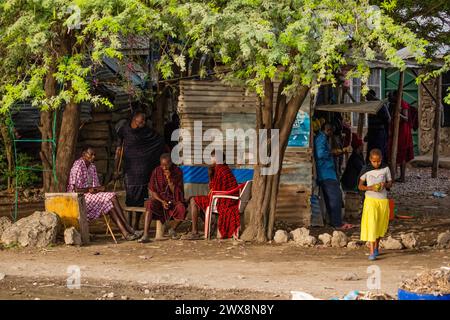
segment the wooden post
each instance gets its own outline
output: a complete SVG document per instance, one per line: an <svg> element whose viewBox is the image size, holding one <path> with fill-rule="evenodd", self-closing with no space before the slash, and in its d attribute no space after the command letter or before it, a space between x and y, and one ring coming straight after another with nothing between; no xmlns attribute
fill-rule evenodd
<svg viewBox="0 0 450 320"><path fill-rule="evenodd" d="M392 143L390 159L390 166L391 174L394 180L396 176L397 162L398 139L399 135L399 129L400 117L402 97L403 93L404 73L405 72L401 71L399 81L397 93L397 99L394 114L394 130L392 136Z"/></svg>
<svg viewBox="0 0 450 320"><path fill-rule="evenodd" d="M360 113L358 117L358 122L357 133L358 137L363 138L363 134L365 115L364 113ZM360 102L364 102L365 100L365 98L361 93L360 98ZM361 85L361 90L364 84L362 82Z"/></svg>
<svg viewBox="0 0 450 320"><path fill-rule="evenodd" d="M440 138L441 116L441 111L442 89L442 76L439 76L437 80L437 92L435 109L434 130L435 130L434 135L433 157L432 168L432 178L437 178L438 173L439 161L439 152Z"/></svg>

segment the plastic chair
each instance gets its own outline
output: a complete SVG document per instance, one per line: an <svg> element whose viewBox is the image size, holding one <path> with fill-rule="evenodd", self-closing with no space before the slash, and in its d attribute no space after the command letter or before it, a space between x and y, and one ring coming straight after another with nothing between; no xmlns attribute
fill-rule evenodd
<svg viewBox="0 0 450 320"><path fill-rule="evenodd" d="M227 191L212 191L210 194L210 201L205 213L205 238L209 240L210 238L212 214L218 214L217 209L217 201L220 199L231 199L239 201L238 205L239 213L240 215L244 213L246 207L251 198L252 180L246 182L241 184L234 189ZM240 228L239 227L234 236L237 239L239 235Z"/></svg>

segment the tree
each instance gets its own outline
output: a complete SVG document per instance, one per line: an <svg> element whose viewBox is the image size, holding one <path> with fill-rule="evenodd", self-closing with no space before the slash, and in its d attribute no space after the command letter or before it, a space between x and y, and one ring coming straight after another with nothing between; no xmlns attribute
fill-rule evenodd
<svg viewBox="0 0 450 320"><path fill-rule="evenodd" d="M419 39L408 29L397 24L381 10L371 7L369 1L345 0L278 0L274 1L260 0L232 0L228 1L211 1L206 4L202 1L191 1L179 7L178 13L188 26L188 36L192 42L191 53L198 52L210 54L230 71L223 75L223 81L238 83L257 93L261 100L256 111L257 129L279 130L280 147L279 152L280 169L275 175L260 175L264 166L259 161L255 168L252 200L254 204L249 224L241 238L248 240L264 241L272 238L281 168L290 132L297 113L308 92L314 93L322 82L335 84L337 75L342 66L351 67L347 77L360 77L365 84L370 72L368 62L380 54L397 68L404 69L406 64L395 54L400 46L407 46L419 62L425 62L424 54L426 41ZM274 93L274 83L280 81L279 89ZM272 103L274 95L277 103Z"/></svg>
<svg viewBox="0 0 450 320"><path fill-rule="evenodd" d="M431 78L435 78L444 73L450 71L450 2L446 0L393 0L389 1L383 0L372 0L371 3L382 7L386 10L386 14L390 16L396 23L404 25L417 34L417 36L428 41L429 47L427 51L430 56L442 56L443 63L442 67L423 74L419 77L418 81L426 81ZM450 104L450 90L445 98L445 102Z"/></svg>
<svg viewBox="0 0 450 320"><path fill-rule="evenodd" d="M33 1L10 0L0 3L0 83L0 112L5 114L14 108L17 101L28 101L41 110L41 125L40 130L44 141L57 139L56 158L56 182L51 174L52 162L52 143L43 142L40 153L44 170L44 187L46 191L65 190L69 171L73 161L78 134L80 112L79 103L85 101L98 105L113 106L107 99L94 94L87 79L93 65L100 64L103 56L121 58L120 47L120 37L125 37L129 34L149 34L163 27L160 17L160 13L163 3L159 1L119 0L113 1L91 0L55 0ZM61 109L55 137L52 132L53 113Z"/></svg>

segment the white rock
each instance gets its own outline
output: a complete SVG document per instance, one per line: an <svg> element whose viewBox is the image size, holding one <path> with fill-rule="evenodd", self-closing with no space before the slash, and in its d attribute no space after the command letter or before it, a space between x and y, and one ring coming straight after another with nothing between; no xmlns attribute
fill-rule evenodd
<svg viewBox="0 0 450 320"><path fill-rule="evenodd" d="M146 289L145 288L144 292L146 295L150 294L150 290Z"/></svg>
<svg viewBox="0 0 450 320"><path fill-rule="evenodd" d="M298 228L290 232L291 237L294 241L295 242L301 246L310 247L308 246L313 246L317 243L317 239L309 234L310 232L307 228L301 227L303 228Z"/></svg>
<svg viewBox="0 0 450 320"><path fill-rule="evenodd" d="M349 273L343 276L342 280L347 281L356 281L362 279L355 273Z"/></svg>
<svg viewBox="0 0 450 320"><path fill-rule="evenodd" d="M274 239L275 243L284 243L288 242L288 233L284 230L277 230L275 234Z"/></svg>
<svg viewBox="0 0 450 320"><path fill-rule="evenodd" d="M114 298L115 295L114 292L111 292L107 294L106 297L109 298Z"/></svg>
<svg viewBox="0 0 450 320"><path fill-rule="evenodd" d="M0 216L0 240L4 231L12 225L12 224L11 220L7 217L6 216L2 216L1 218Z"/></svg>
<svg viewBox="0 0 450 320"><path fill-rule="evenodd" d="M437 242L437 246L445 248L450 247L450 231L447 230L445 233L441 233L438 235Z"/></svg>
<svg viewBox="0 0 450 320"><path fill-rule="evenodd" d="M0 281L4 279L6 275L4 273L0 273Z"/></svg>
<svg viewBox="0 0 450 320"><path fill-rule="evenodd" d="M352 249L357 249L361 247L361 244L357 241L350 241L349 243L348 241L347 248Z"/></svg>
<svg viewBox="0 0 450 320"><path fill-rule="evenodd" d="M331 242L333 248L334 247L344 247L347 245L348 239L346 235L346 234L341 231L334 231L333 234Z"/></svg>
<svg viewBox="0 0 450 320"><path fill-rule="evenodd" d="M323 243L323 245L330 247L331 245L332 236L329 234L327 233L323 233L325 234L321 234L318 236L319 240Z"/></svg>
<svg viewBox="0 0 450 320"><path fill-rule="evenodd" d="M73 227L69 227L71 228L67 228L64 232L64 236L65 244L70 245L75 245L80 246L82 243L81 236L79 232Z"/></svg>
<svg viewBox="0 0 450 320"><path fill-rule="evenodd" d="M380 247L385 249L388 250L399 250L403 249L403 245L402 244L399 240L395 239L390 236L385 240L382 240L380 243Z"/></svg>
<svg viewBox="0 0 450 320"><path fill-rule="evenodd" d="M401 237L401 241L404 247L405 247L408 249L412 249L417 247L418 241L416 236L415 233L411 232L412 233L402 234Z"/></svg>
<svg viewBox="0 0 450 320"><path fill-rule="evenodd" d="M45 247L52 243L56 243L56 239L60 226L60 219L55 213L49 212L42 212L36 211L30 216L20 219L5 230L1 236L1 240L4 244L9 245L17 243L23 247L29 246L36 247Z"/></svg>

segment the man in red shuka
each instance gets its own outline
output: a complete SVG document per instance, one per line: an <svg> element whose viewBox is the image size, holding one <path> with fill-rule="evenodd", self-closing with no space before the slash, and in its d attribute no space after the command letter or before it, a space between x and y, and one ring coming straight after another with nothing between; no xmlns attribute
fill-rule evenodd
<svg viewBox="0 0 450 320"><path fill-rule="evenodd" d="M183 240L197 240L201 238L198 232L198 219L200 211L204 214L210 202L211 192L214 191L230 191L238 186L237 182L228 165L223 162L224 157L222 153L217 151L211 154L211 164L208 169L210 194L206 196L195 196L190 199L190 210L192 217L192 230L193 231L182 237ZM222 238L230 238L237 232L240 226L240 218L237 200L227 199L219 199L217 203L217 211L219 216L218 221L218 228Z"/></svg>

